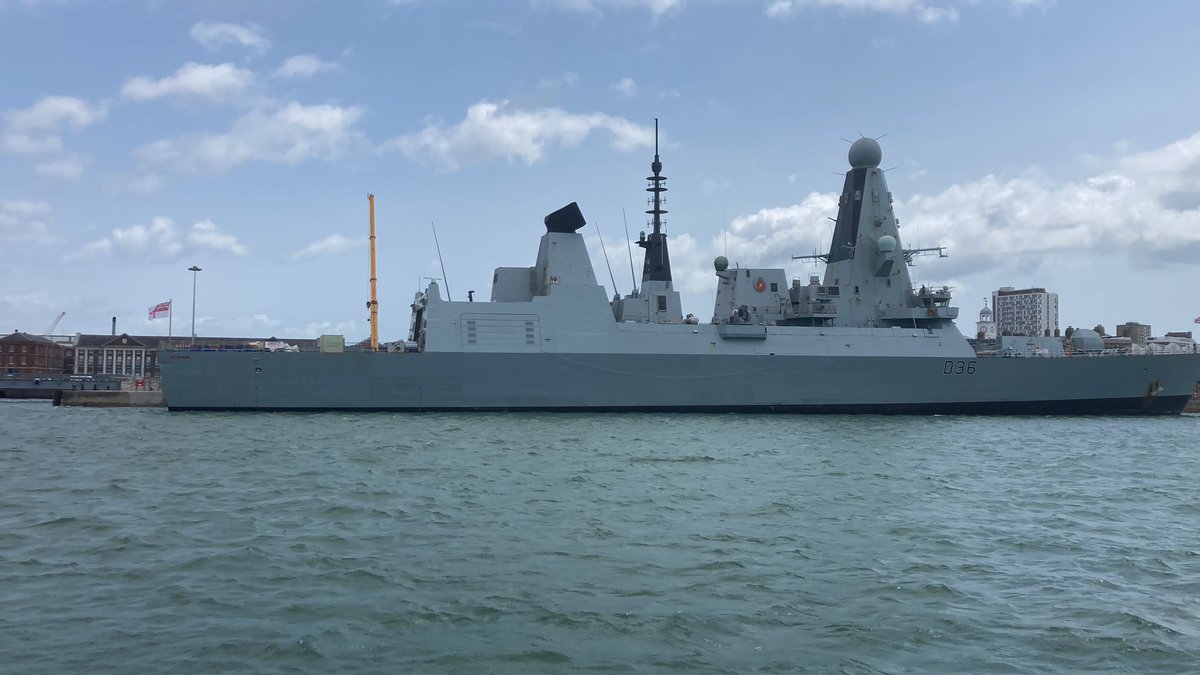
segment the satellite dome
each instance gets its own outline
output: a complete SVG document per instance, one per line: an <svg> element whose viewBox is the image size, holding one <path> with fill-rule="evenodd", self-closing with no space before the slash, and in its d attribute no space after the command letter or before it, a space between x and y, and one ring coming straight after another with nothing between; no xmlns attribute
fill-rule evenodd
<svg viewBox="0 0 1200 675"><path fill-rule="evenodd" d="M852 144L848 153L849 162L852 168L857 168L878 167L882 159L882 151L880 145L873 139L864 137L858 139Z"/></svg>
<svg viewBox="0 0 1200 675"><path fill-rule="evenodd" d="M714 261L714 267L717 272L725 271L728 267L728 259L724 256L717 256Z"/></svg>
<svg viewBox="0 0 1200 675"><path fill-rule="evenodd" d="M893 253L896 249L897 242L894 236L885 234L878 239L877 243L879 251L883 253Z"/></svg>

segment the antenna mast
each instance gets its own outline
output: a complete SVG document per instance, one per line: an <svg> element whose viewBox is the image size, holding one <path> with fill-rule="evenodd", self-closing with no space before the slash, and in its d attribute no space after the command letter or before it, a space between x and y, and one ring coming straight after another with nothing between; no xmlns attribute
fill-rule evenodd
<svg viewBox="0 0 1200 675"><path fill-rule="evenodd" d="M368 194L370 209L369 251L370 259L370 288L371 296L368 306L370 313L369 321L371 326L370 342L372 351L378 350L379 339L378 334L378 307L377 292L375 219L374 194Z"/></svg>
<svg viewBox="0 0 1200 675"><path fill-rule="evenodd" d="M655 118L655 155L651 166L653 175L646 179L652 183L645 190L652 193L652 209L646 212L653 216L653 232L656 236L661 234L661 216L668 212L662 209L662 194L667 188L661 184L667 177L661 176L662 164L659 154L658 135L658 118Z"/></svg>
<svg viewBox="0 0 1200 675"><path fill-rule="evenodd" d="M667 247L666 236L662 231L662 216L668 212L662 208L664 200L662 193L668 189L662 184L667 178L661 174L663 166L658 150L658 119L655 117L655 155L651 165L652 175L646 178L650 185L645 189L652 195L648 202L651 208L644 213L652 216L652 232L647 236L640 237L638 245L646 250L644 261L642 282L661 281L670 284L672 277Z"/></svg>

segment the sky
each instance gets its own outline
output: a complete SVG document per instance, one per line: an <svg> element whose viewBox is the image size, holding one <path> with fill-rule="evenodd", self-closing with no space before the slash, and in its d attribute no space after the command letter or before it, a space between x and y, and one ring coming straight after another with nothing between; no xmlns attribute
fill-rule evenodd
<svg viewBox="0 0 1200 675"><path fill-rule="evenodd" d="M632 289L627 240L646 228L646 184L658 117L673 271L686 313L712 317L717 254L743 266L779 267L802 279L822 270L790 257L827 250L850 142L861 135L879 137L904 247L947 246L948 258L917 257L913 282L953 288L964 333L971 334L984 299L1000 286L1043 287L1060 295L1060 327L1150 323L1155 335L1194 328L1200 313L1200 87L1196 83L1200 4L1185 0L1144 3L1097 0L366 0L347 2L240 0L0 0L0 330L43 333L63 311L56 334L117 332L166 335L169 321L147 319L151 305L173 301L172 333L199 335L296 338L343 333L351 342L369 335L368 193L375 193L381 339L403 339L414 293L436 276L454 300L489 297L493 268L533 265L545 214L577 200L596 275L610 294Z"/></svg>

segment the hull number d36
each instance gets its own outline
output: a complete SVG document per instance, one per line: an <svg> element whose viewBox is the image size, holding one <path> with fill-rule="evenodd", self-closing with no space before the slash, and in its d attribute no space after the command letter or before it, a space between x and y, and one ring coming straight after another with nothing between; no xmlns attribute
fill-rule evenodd
<svg viewBox="0 0 1200 675"><path fill-rule="evenodd" d="M948 375L973 375L976 371L976 360L971 360L967 361L961 360L948 360L944 362L943 374Z"/></svg>

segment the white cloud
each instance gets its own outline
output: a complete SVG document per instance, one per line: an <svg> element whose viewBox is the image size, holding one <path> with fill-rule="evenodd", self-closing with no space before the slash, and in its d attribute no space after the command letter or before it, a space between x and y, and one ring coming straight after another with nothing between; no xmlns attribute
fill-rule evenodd
<svg viewBox="0 0 1200 675"><path fill-rule="evenodd" d="M293 327L286 328L282 333L295 338L315 338L325 334L342 335L352 335L359 332L356 321L355 320L336 322L327 321L310 323L301 328Z"/></svg>
<svg viewBox="0 0 1200 675"><path fill-rule="evenodd" d="M156 217L149 226L139 224L124 228L116 228L106 237L89 242L79 249L65 256L64 260L70 262L111 254L133 260L159 262L177 260L184 256L200 252L225 252L240 256L248 254L248 249L237 241L235 236L222 232L209 220L198 221L185 231L181 233L171 218Z"/></svg>
<svg viewBox="0 0 1200 675"><path fill-rule="evenodd" d="M6 111L3 115L3 130L0 134L0 148L5 152L16 154L41 154L61 151L63 146L58 133L65 129L77 132L104 119L107 114L107 106L103 104L93 105L80 98L61 96L44 96L28 108Z"/></svg>
<svg viewBox="0 0 1200 675"><path fill-rule="evenodd" d="M522 32L522 28L520 24L516 23L509 23L485 21L478 21L471 24L476 27L486 30L510 36L517 36Z"/></svg>
<svg viewBox="0 0 1200 675"><path fill-rule="evenodd" d="M789 17L803 9L837 9L856 12L874 12L900 15L909 15L924 23L934 23L958 20L960 6L970 7L979 3L975 0L763 0L764 11L768 17L780 19ZM630 9L648 10L655 18L684 10L687 0L532 0L534 6L551 6L566 10L599 14L607 10ZM1020 16L1030 9L1045 11L1057 0L1007 0L1015 15Z"/></svg>
<svg viewBox="0 0 1200 675"><path fill-rule="evenodd" d="M34 292L17 295L5 295L0 298L4 303L17 308L36 308L51 307L53 303L58 301L47 291L36 291Z"/></svg>
<svg viewBox="0 0 1200 675"><path fill-rule="evenodd" d="M274 335L282 321L261 313L249 316L222 318L220 330L229 332L236 335L251 336L260 338Z"/></svg>
<svg viewBox="0 0 1200 675"><path fill-rule="evenodd" d="M637 83L631 78L625 77L610 86L610 90L615 92L621 96L628 98L636 97L637 91Z"/></svg>
<svg viewBox="0 0 1200 675"><path fill-rule="evenodd" d="M171 260L176 259L182 254L183 246L172 220L168 218L155 217L151 226L137 225L122 229L114 229L109 240L111 249L141 259L156 259Z"/></svg>
<svg viewBox="0 0 1200 675"><path fill-rule="evenodd" d="M579 144L594 131L602 130L611 135L613 146L623 151L641 147L653 147L653 130L625 119L600 113L573 114L558 108L547 108L529 111L509 108L507 102L496 103L482 101L469 107L464 120L448 128L441 124L431 124L419 132L394 138L380 146L381 150L398 149L410 158L427 158L446 170L454 170L500 158L510 161L518 158L528 164L541 160L549 146L571 147Z"/></svg>
<svg viewBox="0 0 1200 675"><path fill-rule="evenodd" d="M34 134L11 130L5 131L0 141L0 150L7 153L29 155L60 152L63 148L62 140L57 135Z"/></svg>
<svg viewBox="0 0 1200 675"><path fill-rule="evenodd" d="M534 4L548 4L572 11L600 12L607 9L645 9L651 12L656 17L674 10L680 10L686 5L685 0L535 0Z"/></svg>
<svg viewBox="0 0 1200 675"><path fill-rule="evenodd" d="M1002 270L1055 264L1084 252L1131 255L1137 258L1188 264L1200 262L1200 131L1190 137L1152 151L1128 155L1111 161L1108 169L1082 181L1057 183L1033 170L1023 177L1003 179L990 175L931 194L898 199L894 208L902 223L901 236L903 245L915 248L919 231L922 245L947 245L951 257L939 265L938 274L968 277L982 270ZM823 252L828 246L831 226L827 218L837 213L837 194L812 193L797 205L766 209L732 220L729 235L730 256L759 265L783 266L792 254ZM720 241L714 241L709 251L719 250Z"/></svg>
<svg viewBox="0 0 1200 675"><path fill-rule="evenodd" d="M28 109L11 111L6 114L6 120L10 127L26 131L55 131L65 126L77 131L103 119L107 113L103 106L93 106L83 99L63 96L44 96Z"/></svg>
<svg viewBox="0 0 1200 675"><path fill-rule="evenodd" d="M314 55L302 54L291 57L284 62L274 73L276 77L288 79L310 78L320 73L336 70L338 66L335 62L322 60Z"/></svg>
<svg viewBox="0 0 1200 675"><path fill-rule="evenodd" d="M0 225L5 225L15 223L17 219L45 214L50 211L50 207L45 202L24 200L0 200Z"/></svg>
<svg viewBox="0 0 1200 675"><path fill-rule="evenodd" d="M728 190L732 187L732 183L727 179L720 179L706 178L700 182L701 193L705 195L711 195Z"/></svg>
<svg viewBox="0 0 1200 675"><path fill-rule="evenodd" d="M201 134L157 141L137 149L136 154L145 165L165 168L184 173L221 173L248 161L262 161L294 165L310 159L336 159L352 146L362 141L362 135L354 128L363 113L361 108L330 105L306 105L292 102L282 106L256 108L237 120L228 132L219 134Z"/></svg>
<svg viewBox="0 0 1200 675"><path fill-rule="evenodd" d="M68 181L75 181L81 176L83 169L83 163L81 159L73 155L69 155L61 158L36 164L33 171L37 174L57 178Z"/></svg>
<svg viewBox="0 0 1200 675"><path fill-rule="evenodd" d="M100 256L104 256L110 254L113 247L111 242L107 238L86 243L85 245L73 252L63 256L63 262L73 262L86 261Z"/></svg>
<svg viewBox="0 0 1200 675"><path fill-rule="evenodd" d="M187 242L193 246L195 250L220 251L226 251L242 257L248 253L248 249L239 243L236 237L230 234L220 232L215 224L209 220L195 222L185 236Z"/></svg>
<svg viewBox="0 0 1200 675"><path fill-rule="evenodd" d="M768 16L774 18L785 18L804 8L839 8L844 10L888 13L898 15L912 14L921 22L930 23L956 20L959 15L956 8L945 2L935 5L928 4L922 0L772 0L767 4L765 12Z"/></svg>
<svg viewBox="0 0 1200 675"><path fill-rule="evenodd" d="M578 83L579 79L578 74L571 71L564 71L560 77L554 78L543 78L537 82L537 88L541 90L549 90L574 87Z"/></svg>
<svg viewBox="0 0 1200 675"><path fill-rule="evenodd" d="M361 238L352 239L336 233L312 243L290 255L292 259L300 259L320 255L337 253L366 245L367 241Z"/></svg>
<svg viewBox="0 0 1200 675"><path fill-rule="evenodd" d="M1008 0L1016 15L1021 15L1027 10L1039 10L1043 12L1047 11L1051 6L1055 4L1056 0Z"/></svg>
<svg viewBox="0 0 1200 675"><path fill-rule="evenodd" d="M130 181L119 189L124 189L125 191L142 194L146 194L158 191L164 186L164 179L162 175L155 173L146 173Z"/></svg>
<svg viewBox="0 0 1200 675"><path fill-rule="evenodd" d="M32 243L48 244L57 242L59 238L51 230L45 220L51 210L48 204L41 201L19 200L0 200L0 244L9 245Z"/></svg>
<svg viewBox="0 0 1200 675"><path fill-rule="evenodd" d="M270 47L270 42L257 26L232 23L198 22L191 27L189 34L194 39L209 50L215 50L227 44L234 44L249 48L259 53L263 52Z"/></svg>
<svg viewBox="0 0 1200 675"><path fill-rule="evenodd" d="M977 4L974 0L939 0L935 2L928 2L924 0L768 0L765 11L768 16L774 18L786 18L803 9L812 8L816 9L829 8L858 12L874 12L900 15L910 15L925 23L934 23L957 20L959 16L958 6L971 6ZM1046 11L1056 0L1007 0L1014 14L1018 16L1031 9ZM880 44L875 44L876 49L881 48ZM893 45L886 44L887 49Z"/></svg>
<svg viewBox="0 0 1200 675"><path fill-rule="evenodd" d="M735 217L730 223L728 229L728 240L731 260L762 266L767 262L781 267L784 261L790 261L790 256L811 253L811 248L824 242L829 236L829 225L827 217L836 214L838 200L835 194L810 193L802 202L790 206L765 208L753 214Z"/></svg>
<svg viewBox="0 0 1200 675"><path fill-rule="evenodd" d="M121 92L123 98L138 101L144 101L166 97L220 101L232 100L244 94L253 85L254 77L252 72L229 63L212 65L189 62L179 68L173 75L157 80L142 76L131 78L123 86Z"/></svg>

